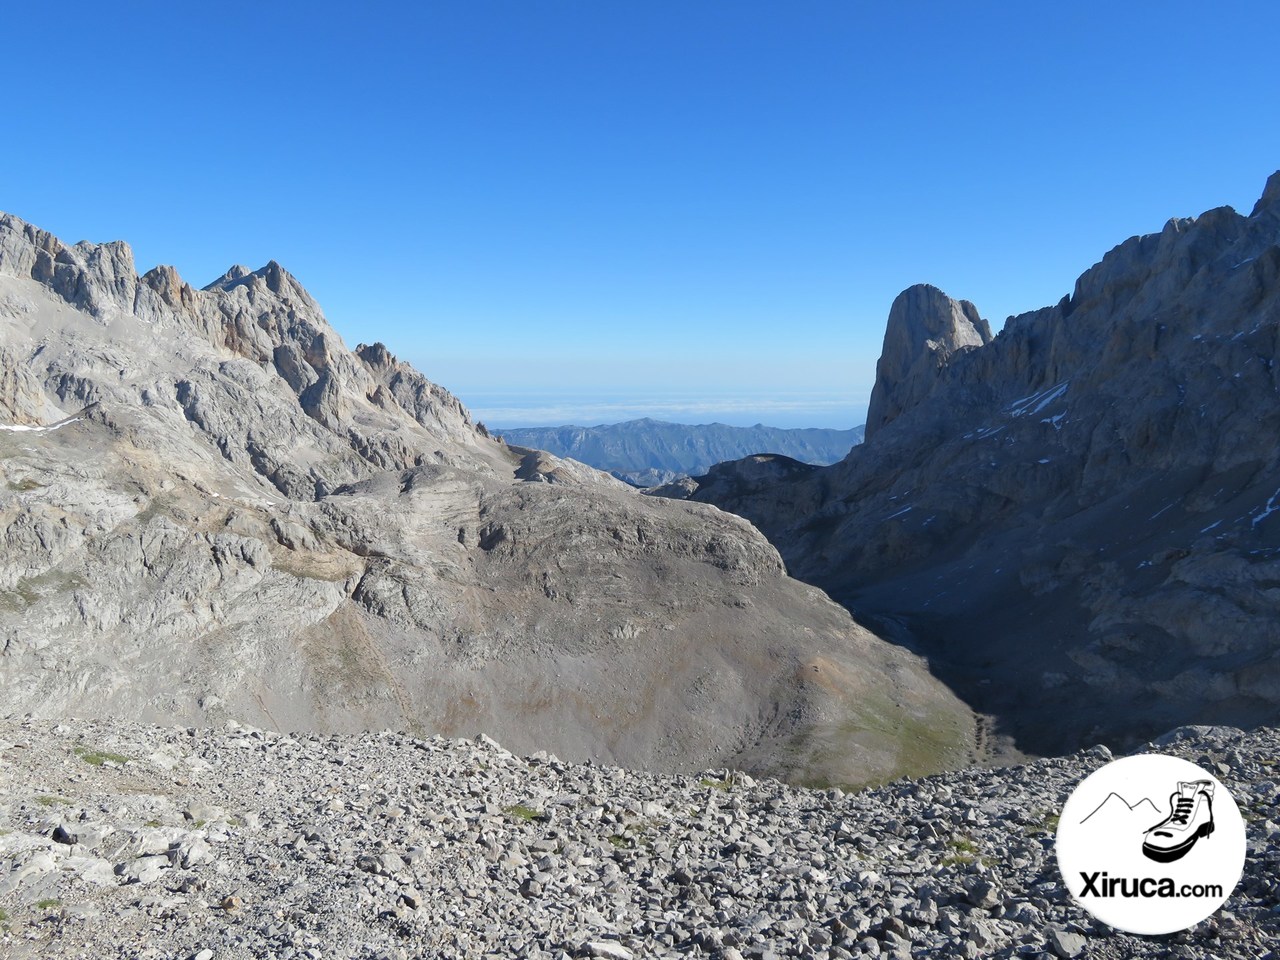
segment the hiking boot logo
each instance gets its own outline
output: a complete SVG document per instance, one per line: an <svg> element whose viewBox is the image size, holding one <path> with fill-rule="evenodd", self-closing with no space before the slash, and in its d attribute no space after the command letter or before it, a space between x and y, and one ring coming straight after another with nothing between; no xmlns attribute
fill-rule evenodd
<svg viewBox="0 0 1280 960"><path fill-rule="evenodd" d="M1247 847L1244 822L1230 789L1207 770L1178 756L1144 753L1116 759L1094 770L1076 786L1062 808L1057 827L1056 853L1064 884L1077 904L1101 922L1126 932L1159 937L1188 929L1220 910L1241 880ZM1170 735L1173 743L1201 735L1196 729L1183 736Z"/></svg>
<svg viewBox="0 0 1280 960"><path fill-rule="evenodd" d="M1209 779L1178 783L1178 788L1170 797L1170 813L1165 819L1145 831L1141 852L1149 859L1163 863L1177 861L1190 852L1200 838L1207 838L1214 832L1213 803L1214 784Z"/></svg>

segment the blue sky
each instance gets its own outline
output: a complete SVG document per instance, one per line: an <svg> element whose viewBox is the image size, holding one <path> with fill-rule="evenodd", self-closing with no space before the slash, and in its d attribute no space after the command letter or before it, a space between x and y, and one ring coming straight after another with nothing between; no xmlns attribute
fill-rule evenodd
<svg viewBox="0 0 1280 960"><path fill-rule="evenodd" d="M1248 210L1280 160L1280 72L1274 65L1280 3L1114 3L592 2L461 2L368 4L32 4L0 13L8 80L0 164L0 207L72 240L128 239L142 270L164 261L201 286L237 261L255 267L274 257L303 280L347 342L381 340L497 424L576 421L638 416L847 427L862 420L890 302L902 288L923 280L976 303L997 329L1007 315L1059 300L1078 274L1123 238L1224 203Z"/></svg>

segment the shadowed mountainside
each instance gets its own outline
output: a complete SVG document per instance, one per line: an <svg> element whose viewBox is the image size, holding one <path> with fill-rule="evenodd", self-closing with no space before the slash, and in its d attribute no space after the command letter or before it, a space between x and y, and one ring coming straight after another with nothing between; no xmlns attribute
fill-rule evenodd
<svg viewBox="0 0 1280 960"><path fill-rule="evenodd" d="M695 496L751 519L780 550L792 575L823 587L883 634L911 635L930 655L935 668L976 708L996 713L1029 751L1054 754L1103 737L1126 744L1184 722L1255 725L1280 718L1280 366L1280 178L1274 175L1250 216L1223 207L1123 242L1079 278L1072 294L1053 306L1011 318L993 340L971 307L923 286L903 292L891 314L868 441L835 466L815 469L759 457L717 466L699 480Z"/></svg>

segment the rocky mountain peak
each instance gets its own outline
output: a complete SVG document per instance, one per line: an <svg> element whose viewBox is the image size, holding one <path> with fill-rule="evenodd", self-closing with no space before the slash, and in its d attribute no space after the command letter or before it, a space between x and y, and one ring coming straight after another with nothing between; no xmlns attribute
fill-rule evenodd
<svg viewBox="0 0 1280 960"><path fill-rule="evenodd" d="M265 265L257 270L251 271L243 265L234 265L221 277L203 288L207 293L219 290L230 292L241 287L251 287L256 284L260 284L277 297L286 301L300 301L311 309L318 311L318 306L300 282L276 260L272 259Z"/></svg>
<svg viewBox="0 0 1280 960"><path fill-rule="evenodd" d="M175 267L168 265L158 265L141 277L141 282L157 293L166 304L175 308L192 306L195 299L195 292L191 286L183 281Z"/></svg>
<svg viewBox="0 0 1280 960"><path fill-rule="evenodd" d="M202 288L205 292L217 289L225 289L242 279L250 275L252 271L247 266L236 264L230 267L221 277Z"/></svg>
<svg viewBox="0 0 1280 960"><path fill-rule="evenodd" d="M1262 195L1256 204L1251 214L1252 217L1256 217L1263 213L1268 212L1274 215L1280 216L1280 171L1276 171L1268 179Z"/></svg>
<svg viewBox="0 0 1280 960"><path fill-rule="evenodd" d="M989 325L971 302L953 299L930 284L917 284L903 291L892 304L865 427L867 438L925 397L934 387L939 371L958 354L987 344L993 339Z"/></svg>
<svg viewBox="0 0 1280 960"><path fill-rule="evenodd" d="M7 213L0 216L0 271L17 276L28 277L47 286L66 302L101 320L119 310L132 308L138 281L131 246L121 241L98 244L82 241L70 247L52 235Z"/></svg>
<svg viewBox="0 0 1280 960"><path fill-rule="evenodd" d="M356 355L368 366L376 370L384 370L392 368L398 364L398 360L382 342L376 342L372 344L359 343L355 349Z"/></svg>

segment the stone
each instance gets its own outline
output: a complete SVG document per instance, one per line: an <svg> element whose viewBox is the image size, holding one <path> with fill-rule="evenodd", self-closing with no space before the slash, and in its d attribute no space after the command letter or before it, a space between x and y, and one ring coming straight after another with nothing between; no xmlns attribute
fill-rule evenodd
<svg viewBox="0 0 1280 960"><path fill-rule="evenodd" d="M1000 903L1001 899L999 889L996 884L986 878L980 878L966 885L964 895L967 902L982 909L991 909Z"/></svg>
<svg viewBox="0 0 1280 960"><path fill-rule="evenodd" d="M587 957L603 958L607 960L633 960L635 955L631 950L614 941L590 941L584 945L583 952Z"/></svg>
<svg viewBox="0 0 1280 960"><path fill-rule="evenodd" d="M1050 947L1055 955L1066 960L1079 956L1085 949L1087 942L1080 934L1055 928L1051 928L1048 933L1048 940Z"/></svg>
<svg viewBox="0 0 1280 960"><path fill-rule="evenodd" d="M116 874L120 876L125 883L150 884L157 882L169 865L168 856L156 855L149 855L119 864L115 868Z"/></svg>

